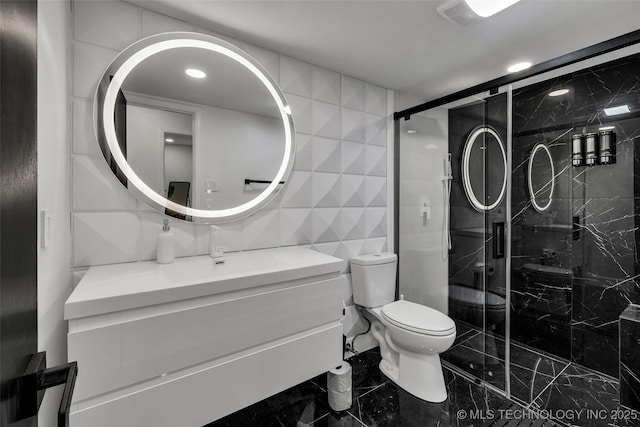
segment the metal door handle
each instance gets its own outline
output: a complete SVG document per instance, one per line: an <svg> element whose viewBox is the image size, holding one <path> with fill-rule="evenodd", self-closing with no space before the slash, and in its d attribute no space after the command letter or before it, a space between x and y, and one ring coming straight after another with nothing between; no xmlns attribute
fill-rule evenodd
<svg viewBox="0 0 640 427"><path fill-rule="evenodd" d="M492 224L493 246L493 258L495 259L504 258L505 252L505 222L495 222Z"/></svg>
<svg viewBox="0 0 640 427"><path fill-rule="evenodd" d="M44 396L44 391L48 388L66 383L57 416L58 422L58 427L69 427L69 412L77 374L77 362L73 362L46 369L46 352L33 354L23 374L18 380L18 389L20 410L19 419L25 419L37 415Z"/></svg>

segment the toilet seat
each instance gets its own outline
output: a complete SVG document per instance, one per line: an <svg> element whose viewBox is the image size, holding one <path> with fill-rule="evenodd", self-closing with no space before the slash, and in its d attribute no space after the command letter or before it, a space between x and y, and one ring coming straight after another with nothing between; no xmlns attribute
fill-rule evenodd
<svg viewBox="0 0 640 427"><path fill-rule="evenodd" d="M383 306L381 312L385 320L397 327L407 330L425 335L440 336L445 336L450 335L456 332L455 324L452 319L437 310L405 300L399 300Z"/></svg>

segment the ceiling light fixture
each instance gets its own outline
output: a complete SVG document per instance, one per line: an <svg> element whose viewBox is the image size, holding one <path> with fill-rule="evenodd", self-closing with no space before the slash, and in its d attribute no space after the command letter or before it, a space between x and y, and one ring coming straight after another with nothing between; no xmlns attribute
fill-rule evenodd
<svg viewBox="0 0 640 427"><path fill-rule="evenodd" d="M606 108L605 107L604 111L607 116L617 115L621 114L630 113L630 109L629 109L628 105L623 105L614 107Z"/></svg>
<svg viewBox="0 0 640 427"><path fill-rule="evenodd" d="M201 70L193 68L187 68L189 69L185 69L185 73L189 76L194 78L201 79L206 77L206 73Z"/></svg>
<svg viewBox="0 0 640 427"><path fill-rule="evenodd" d="M170 138L165 138L165 142L170 143L174 142L174 139Z"/></svg>
<svg viewBox="0 0 640 427"><path fill-rule="evenodd" d="M409 134L413 134L417 132L418 131L414 130L410 129L411 130L407 130L408 135Z"/></svg>
<svg viewBox="0 0 640 427"><path fill-rule="evenodd" d="M471 10L479 16L485 18L493 15L511 6L520 0L489 0L491 1L483 0L465 0L466 4L471 8Z"/></svg>
<svg viewBox="0 0 640 427"><path fill-rule="evenodd" d="M549 96L554 97L561 96L566 94L570 91L567 89L558 89L560 90L556 90L549 93Z"/></svg>
<svg viewBox="0 0 640 427"><path fill-rule="evenodd" d="M507 69L508 73L513 73L517 72L522 71L531 67L533 65L529 62L522 62L511 65Z"/></svg>

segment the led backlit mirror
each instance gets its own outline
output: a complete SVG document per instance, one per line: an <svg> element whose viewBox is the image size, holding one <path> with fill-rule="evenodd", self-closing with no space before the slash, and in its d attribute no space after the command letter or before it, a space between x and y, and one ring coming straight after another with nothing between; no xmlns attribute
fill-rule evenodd
<svg viewBox="0 0 640 427"><path fill-rule="evenodd" d="M248 216L267 204L285 184L293 164L295 149L293 121L290 108L276 82L260 64L236 46L211 36L182 32L155 35L133 44L116 57L103 74L95 98L94 115L97 138L107 163L116 176L131 194L162 213L184 220L207 223L225 222Z"/></svg>
<svg viewBox="0 0 640 427"><path fill-rule="evenodd" d="M478 211L485 211L492 210L500 204L505 194L507 177L507 163L504 145L498 133L492 128L488 126L481 126L474 129L469 135L465 143L462 158L462 176L465 193L471 205Z"/></svg>
<svg viewBox="0 0 640 427"><path fill-rule="evenodd" d="M531 202L533 206L538 212L542 212L546 210L550 207L552 200L555 182L555 174L553 162L550 151L545 144L541 143L535 145L529 158L528 167L528 185Z"/></svg>

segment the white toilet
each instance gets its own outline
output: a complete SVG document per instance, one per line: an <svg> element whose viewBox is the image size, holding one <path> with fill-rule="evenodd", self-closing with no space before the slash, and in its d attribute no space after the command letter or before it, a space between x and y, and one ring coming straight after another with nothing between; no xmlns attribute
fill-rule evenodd
<svg viewBox="0 0 640 427"><path fill-rule="evenodd" d="M366 308L372 322L371 330L380 347L382 358L379 366L381 371L406 391L428 402L443 402L448 398L440 361L439 354L447 350L453 343L456 336L456 328L453 320L441 312L425 306L404 300L395 301L395 289L397 256L392 253L381 253L353 257L351 261L351 269L354 303Z"/></svg>

